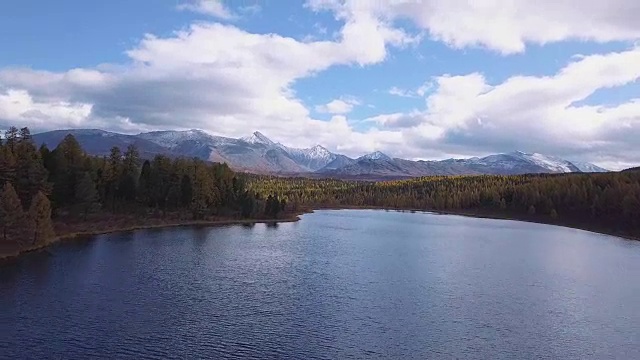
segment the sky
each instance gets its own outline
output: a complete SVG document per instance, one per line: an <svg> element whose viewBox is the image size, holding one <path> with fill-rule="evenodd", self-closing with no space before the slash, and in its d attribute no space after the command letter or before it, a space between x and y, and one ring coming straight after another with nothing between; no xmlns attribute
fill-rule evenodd
<svg viewBox="0 0 640 360"><path fill-rule="evenodd" d="M258 131L288 146L307 147L320 144L333 151L354 157L374 151L409 159L440 159L478 156L519 150L590 162L615 170L640 165L640 2L636 0L246 0L114 0L97 2L82 0L4 0L0 2L0 127L27 126L34 132L74 128L97 128L124 133L174 129L202 129L214 135L241 137Z"/></svg>

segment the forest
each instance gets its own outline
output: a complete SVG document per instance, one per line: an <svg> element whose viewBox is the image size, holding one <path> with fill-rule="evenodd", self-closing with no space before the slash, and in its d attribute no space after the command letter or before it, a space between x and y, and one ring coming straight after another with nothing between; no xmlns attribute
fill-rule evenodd
<svg viewBox="0 0 640 360"><path fill-rule="evenodd" d="M361 182L296 178L284 178L269 176L252 176L248 185L259 194L275 193L286 199L291 210L329 208L379 208L435 211L480 216L515 219L570 226L624 236L640 238L640 171L631 171L593 174L547 174L504 176L440 176L417 178L408 180L381 182Z"/></svg>
<svg viewBox="0 0 640 360"><path fill-rule="evenodd" d="M290 218L306 210L328 208L371 208L420 210L517 219L569 226L636 238L640 238L640 171L632 169L624 172L591 174L548 174L504 176L437 176L385 182L345 181L331 179L290 178L236 173L225 164L211 163L197 159L175 158L159 155L151 159L142 159L134 145L124 150L114 147L108 156L88 156L74 137L69 134L54 150L34 143L28 128L17 129L13 127L5 132L0 148L0 255L13 254L41 247L60 237L76 233L121 230L136 226L185 224L226 219L257 219L274 220Z"/></svg>
<svg viewBox="0 0 640 360"><path fill-rule="evenodd" d="M0 147L0 255L17 253L24 250L42 247L60 236L74 232L100 229L115 230L134 224L153 222L161 224L165 222L180 223L197 220L228 219L278 219L286 203L270 193L263 198L247 189L245 177L234 172L225 164L208 163L197 159L171 158L159 155L150 160L142 160L134 145L122 150L114 146L109 156L88 156L73 136L69 135L54 149L35 145L28 128L18 129L12 126L4 135Z"/></svg>

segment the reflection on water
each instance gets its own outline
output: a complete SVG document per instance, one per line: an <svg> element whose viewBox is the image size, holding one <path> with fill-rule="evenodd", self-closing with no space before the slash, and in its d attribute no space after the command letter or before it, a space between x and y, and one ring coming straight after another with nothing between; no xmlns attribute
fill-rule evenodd
<svg viewBox="0 0 640 360"><path fill-rule="evenodd" d="M25 256L15 263L0 265L0 358L15 359L74 358L298 358L302 359L419 358L560 358L565 359L640 358L640 281L640 243L570 229L534 224L407 212L363 211L317 211L294 223L142 230L134 232L97 236L93 241L72 242Z"/></svg>

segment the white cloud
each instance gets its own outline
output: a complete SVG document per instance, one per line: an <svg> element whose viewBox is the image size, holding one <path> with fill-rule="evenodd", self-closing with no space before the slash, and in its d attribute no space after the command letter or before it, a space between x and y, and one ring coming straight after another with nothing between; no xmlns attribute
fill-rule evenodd
<svg viewBox="0 0 640 360"><path fill-rule="evenodd" d="M344 97L339 99L335 99L326 104L316 106L316 111L320 113L339 114L346 114L351 112L355 106L357 106L361 104L359 100L351 97Z"/></svg>
<svg viewBox="0 0 640 360"><path fill-rule="evenodd" d="M261 130L292 145L307 145L320 142L334 148L356 135L345 120L319 121L311 118L308 110L290 88L296 80L313 75L332 66L370 65L383 61L387 55L387 46L404 46L402 31L392 31L367 16L361 18L347 17L338 37L332 41L301 41L275 34L253 34L230 25L215 23L197 23L168 37L147 34L140 43L126 53L130 59L128 63L103 65L96 68L76 69L64 72L52 72L27 69L0 69L0 93L17 92L31 101L22 101L21 110L8 109L7 101L2 103L0 122L6 124L26 121L22 114L32 108L41 111L31 116L33 130L45 130L63 127L99 127L115 130L137 131L173 128L201 128L214 133L230 136L241 136L255 130ZM90 110L71 116L55 112L55 103ZM354 107L358 103L352 99L340 99ZM361 141L362 146L367 147L367 141Z"/></svg>
<svg viewBox="0 0 640 360"><path fill-rule="evenodd" d="M385 19L389 22L400 19L409 19L428 32L431 38L442 41L455 48L474 46L485 47L506 54L524 52L527 43L543 44L571 39L601 42L618 41L634 41L640 38L640 2L633 0L557 0L553 1L509 0L502 1L492 0L375 0L308 0L307 5L316 11L325 10L335 11L338 16L354 13Z"/></svg>
<svg viewBox="0 0 640 360"><path fill-rule="evenodd" d="M401 97L412 98L424 97L431 88L432 90L433 84L429 82L426 82L415 90L410 90L404 89L394 86L389 89L388 92L391 95L397 96Z"/></svg>
<svg viewBox="0 0 640 360"><path fill-rule="evenodd" d="M416 94L412 91L404 89L394 86L389 89L388 92L391 95L397 96L401 97L412 98L416 97Z"/></svg>
<svg viewBox="0 0 640 360"><path fill-rule="evenodd" d="M232 20L238 16L225 6L222 0L187 0L189 1L178 5L178 10L186 10L200 13L226 20Z"/></svg>
<svg viewBox="0 0 640 360"><path fill-rule="evenodd" d="M440 76L435 81L435 90L426 100L426 107L423 111L382 115L369 119L384 129L394 130L400 128L407 143L407 151L417 158L422 152L429 153L436 149L446 153L474 155L499 151L525 150L554 154L577 160L592 160L605 165L631 163L640 158L640 149L636 144L640 134L640 96L615 106L591 105L580 104L597 90L613 88L630 84L640 79L640 68L634 65L640 63L640 48L634 48L623 52L586 56L568 64L555 75L546 77L524 76L514 76L499 84L489 85L483 75L478 73L456 76Z"/></svg>
<svg viewBox="0 0 640 360"><path fill-rule="evenodd" d="M25 90L8 90L4 93L0 92L0 119L11 119L17 126L48 126L53 125L70 127L74 127L83 124L83 120L87 118L91 112L91 105L80 103L71 103L63 101L51 101L43 102L35 101Z"/></svg>
<svg viewBox="0 0 640 360"><path fill-rule="evenodd" d="M379 149L397 157L436 158L452 154L475 155L518 149L543 152L583 160L593 160L604 165L634 163L640 158L636 142L640 135L640 99L633 99L615 106L579 105L596 91L625 85L638 80L640 59L637 47L620 53L576 57L553 77L515 76L493 85L480 73L438 76L415 89L390 88L393 95L425 98L425 108L375 116L363 121L374 125L366 131L355 131L346 115L357 105L344 97L319 106L318 110L336 115L329 121L316 121L291 88L295 82L335 66L365 66L380 63L388 57L388 48L413 45L423 36L400 29L397 20L410 19L429 36L455 47L482 46L505 54L523 51L529 43L542 44L570 39L601 40L640 40L639 3L632 0L603 2L570 0L546 1L479 1L339 0L309 0L306 5L315 11L330 10L343 25L334 40L302 41L276 34L253 34L233 26L216 23L196 23L167 37L148 35L128 52L128 62L54 72L20 69L0 69L0 124L28 125L40 130L68 127L95 127L128 132L173 128L198 128L228 136L241 136L258 129L292 146L309 146L317 142L352 156ZM181 5L226 20L236 16L219 1L198 1Z"/></svg>

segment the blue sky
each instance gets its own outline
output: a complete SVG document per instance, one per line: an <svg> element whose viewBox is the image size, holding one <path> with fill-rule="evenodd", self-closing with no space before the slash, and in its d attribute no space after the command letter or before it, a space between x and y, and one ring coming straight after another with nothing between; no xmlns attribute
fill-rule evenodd
<svg viewBox="0 0 640 360"><path fill-rule="evenodd" d="M331 150L354 156L376 150L407 158L428 159L471 156L518 150L546 153L618 168L640 163L640 149L633 151L636 135L640 136L640 51L637 46L640 35L640 7L635 0L594 1L562 0L547 5L523 0L513 0L510 5L488 0L447 2L424 0L309 0L305 1L243 0L113 0L108 2L9 0L0 2L0 123L28 126L37 131L59 128L95 127L130 133L150 130L200 128L214 134L238 137L258 130L279 141L296 146L324 145Z"/></svg>

